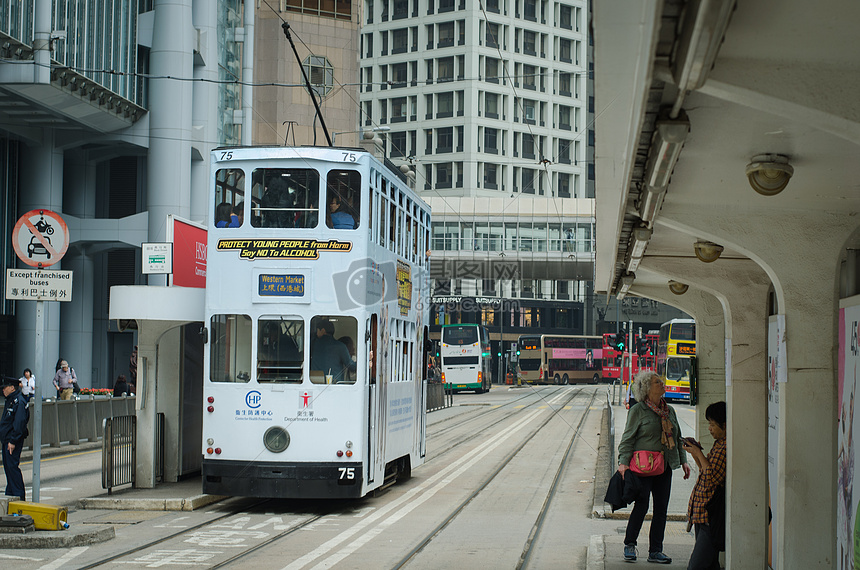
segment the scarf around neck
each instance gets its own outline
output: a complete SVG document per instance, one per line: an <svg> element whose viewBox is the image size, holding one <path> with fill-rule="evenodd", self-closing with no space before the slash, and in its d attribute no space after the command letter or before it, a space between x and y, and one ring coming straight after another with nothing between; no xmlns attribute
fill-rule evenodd
<svg viewBox="0 0 860 570"><path fill-rule="evenodd" d="M661 443L669 449L674 449L675 445L675 441L673 435L673 427L671 422L669 419L669 408L664 398L661 398L658 405L653 404L646 396L645 402L649 409L650 409L660 417L661 421L662 434L661 435Z"/></svg>

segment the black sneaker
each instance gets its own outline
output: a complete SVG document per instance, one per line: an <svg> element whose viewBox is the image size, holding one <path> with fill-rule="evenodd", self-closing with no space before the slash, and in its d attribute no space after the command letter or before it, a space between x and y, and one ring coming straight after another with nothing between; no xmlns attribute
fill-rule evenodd
<svg viewBox="0 0 860 570"><path fill-rule="evenodd" d="M653 552L648 555L648 562L662 564L670 564L672 561L672 559L661 552Z"/></svg>
<svg viewBox="0 0 860 570"><path fill-rule="evenodd" d="M631 562L636 561L637 557L636 549L635 545L631 544L632 545L624 545L624 557L625 561Z"/></svg>

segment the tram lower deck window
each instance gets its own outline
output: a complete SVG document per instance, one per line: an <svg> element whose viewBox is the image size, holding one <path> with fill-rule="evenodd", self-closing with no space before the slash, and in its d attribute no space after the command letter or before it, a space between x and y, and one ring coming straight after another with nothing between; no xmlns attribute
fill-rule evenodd
<svg viewBox="0 0 860 570"><path fill-rule="evenodd" d="M310 332L311 341L310 348L310 379L313 384L355 384L357 369L356 358L357 320L353 317L322 315L314 317L311 321Z"/></svg>
<svg viewBox="0 0 860 570"><path fill-rule="evenodd" d="M263 317L258 320L257 367L257 381L261 383L301 383L303 379L304 353L304 322L300 319L288 319L280 317Z"/></svg>
<svg viewBox="0 0 860 570"><path fill-rule="evenodd" d="M212 316L210 322L210 382L237 382L244 383L249 382L251 365L251 318L246 315L224 314Z"/></svg>

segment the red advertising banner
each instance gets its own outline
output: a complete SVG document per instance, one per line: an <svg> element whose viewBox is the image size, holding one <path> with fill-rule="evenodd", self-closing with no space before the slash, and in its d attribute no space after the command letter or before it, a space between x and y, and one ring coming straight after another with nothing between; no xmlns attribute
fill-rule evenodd
<svg viewBox="0 0 860 570"><path fill-rule="evenodd" d="M207 239L207 232L205 228L192 222L171 216L173 251L174 256L172 285L187 287L206 288Z"/></svg>

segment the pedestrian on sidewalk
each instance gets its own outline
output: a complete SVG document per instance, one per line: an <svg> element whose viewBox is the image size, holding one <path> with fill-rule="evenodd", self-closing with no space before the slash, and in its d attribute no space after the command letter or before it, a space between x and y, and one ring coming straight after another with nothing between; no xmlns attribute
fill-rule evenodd
<svg viewBox="0 0 860 570"><path fill-rule="evenodd" d="M74 388L77 381L76 375L74 369L70 367L66 360L62 360L60 363L60 368L56 373L53 382L54 386L58 389L60 399L65 400L70 400L74 392Z"/></svg>
<svg viewBox="0 0 860 570"><path fill-rule="evenodd" d="M706 457L700 444L691 438L685 438L683 447L685 451L691 454L699 468L699 475L691 495L688 508L688 525L695 525L696 541L687 570L720 570L719 552L725 549L725 487L727 464L727 410L725 402L719 401L707 407L705 414L709 422L709 432L716 441Z"/></svg>
<svg viewBox="0 0 860 570"><path fill-rule="evenodd" d="M19 381L21 388L21 393L28 403L35 394L35 378L32 374L32 372L29 368L25 368Z"/></svg>
<svg viewBox="0 0 860 570"><path fill-rule="evenodd" d="M0 418L0 445L2 445L2 460L7 483L5 491L6 496L16 497L25 500L25 490L23 477L19 464L24 441L29 433L27 427L29 416L26 399L22 396L19 386L19 380L12 377L2 377L2 394L6 398L2 418Z"/></svg>
<svg viewBox="0 0 860 570"><path fill-rule="evenodd" d="M650 495L655 499L649 537L649 562L665 564L671 563L672 559L662 552L673 471L682 466L685 480L691 475L686 455L682 448L680 427L675 411L664 399L665 385L661 377L649 370L638 373L633 379L632 394L638 403L630 408L624 433L618 446L619 456L618 472L624 477L634 453L640 451L662 452L665 466L662 474L641 477L642 491L635 503L628 521L624 543L624 560L635 561L637 557L637 539L649 507Z"/></svg>

